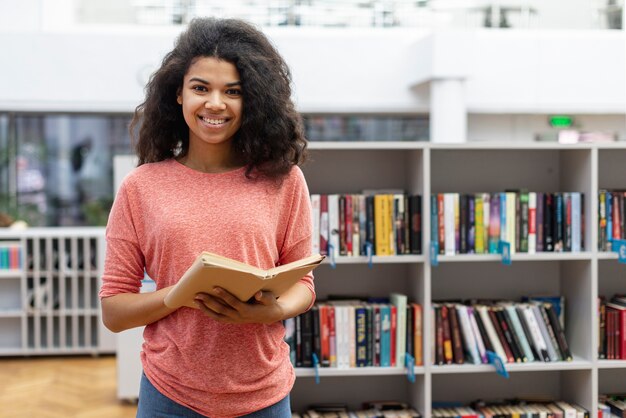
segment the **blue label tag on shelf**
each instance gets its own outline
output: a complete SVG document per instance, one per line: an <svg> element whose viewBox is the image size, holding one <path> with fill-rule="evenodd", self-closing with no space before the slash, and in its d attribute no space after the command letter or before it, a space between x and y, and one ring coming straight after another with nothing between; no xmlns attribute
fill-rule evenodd
<svg viewBox="0 0 626 418"><path fill-rule="evenodd" d="M366 253L368 262L368 266L369 268L373 268L373 245L371 242L367 241L366 244Z"/></svg>
<svg viewBox="0 0 626 418"><path fill-rule="evenodd" d="M331 268L336 268L336 263L334 247L332 244L328 244L328 252Z"/></svg>
<svg viewBox="0 0 626 418"><path fill-rule="evenodd" d="M316 385L320 383L319 369L319 360L317 355L315 353L312 354L312 359L314 367L315 381Z"/></svg>
<svg viewBox="0 0 626 418"><path fill-rule="evenodd" d="M612 241L611 240L612 250L618 254L618 262L622 263L626 263L626 240L620 240L614 239Z"/></svg>
<svg viewBox="0 0 626 418"><path fill-rule="evenodd" d="M488 359L489 363L493 365L495 367L497 374L509 379L509 375L503 363L501 358L495 353L491 351L487 350L486 352Z"/></svg>
<svg viewBox="0 0 626 418"><path fill-rule="evenodd" d="M511 260L510 243L506 241L499 241L499 253L501 254L501 258L502 264L507 265L511 265Z"/></svg>
<svg viewBox="0 0 626 418"><path fill-rule="evenodd" d="M407 378L411 383L415 383L416 379L415 374L415 361L414 357L410 354L406 352L405 359L405 366L407 370Z"/></svg>
<svg viewBox="0 0 626 418"><path fill-rule="evenodd" d="M431 241L430 245L429 254L430 262L431 266L437 266L438 264L439 243L435 241Z"/></svg>

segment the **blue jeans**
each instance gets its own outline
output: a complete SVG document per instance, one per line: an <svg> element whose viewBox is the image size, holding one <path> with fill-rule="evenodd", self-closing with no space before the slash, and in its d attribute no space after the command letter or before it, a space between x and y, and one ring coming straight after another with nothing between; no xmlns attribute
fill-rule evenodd
<svg viewBox="0 0 626 418"><path fill-rule="evenodd" d="M204 418L206 417L184 406L177 403L160 393L147 378L143 373L140 384L139 400L136 418ZM263 409L244 416L247 418L291 418L291 412L289 394L284 398L275 404Z"/></svg>

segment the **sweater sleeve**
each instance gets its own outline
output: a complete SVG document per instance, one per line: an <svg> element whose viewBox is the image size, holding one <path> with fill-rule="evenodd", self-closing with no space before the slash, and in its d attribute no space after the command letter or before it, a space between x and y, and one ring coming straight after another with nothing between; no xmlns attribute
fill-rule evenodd
<svg viewBox="0 0 626 418"><path fill-rule="evenodd" d="M133 214L133 206L129 194L129 186L126 180L120 187L109 216L106 229L106 252L102 285L99 295L101 299L121 293L138 293L141 286L141 281L144 277L145 259L140 246Z"/></svg>
<svg viewBox="0 0 626 418"><path fill-rule="evenodd" d="M294 167L294 180L292 185L291 200L291 204L285 216L288 217L288 223L284 243L281 249L279 263L286 264L306 257L311 255L312 248L311 239L312 233L311 210L311 206L308 188L303 173L298 167ZM313 306L316 297L314 285L313 274L309 273L300 280L312 293L312 300L307 310Z"/></svg>

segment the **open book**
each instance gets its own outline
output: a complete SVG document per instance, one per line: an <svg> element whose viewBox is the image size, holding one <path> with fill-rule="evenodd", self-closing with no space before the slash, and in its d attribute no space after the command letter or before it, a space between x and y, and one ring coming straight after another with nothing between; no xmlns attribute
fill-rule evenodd
<svg viewBox="0 0 626 418"><path fill-rule="evenodd" d="M176 308L184 306L195 308L194 298L197 293L204 292L208 293L215 287L220 287L228 291L242 301L247 301L251 298L260 290L271 291L278 297L321 263L325 257L321 255L313 255L297 261L265 270L225 257L207 252L202 252L164 299L165 305L171 308Z"/></svg>

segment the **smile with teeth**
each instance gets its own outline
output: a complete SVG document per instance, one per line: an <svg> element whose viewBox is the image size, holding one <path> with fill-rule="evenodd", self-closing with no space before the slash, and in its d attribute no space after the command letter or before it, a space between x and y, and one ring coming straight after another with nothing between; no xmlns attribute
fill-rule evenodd
<svg viewBox="0 0 626 418"><path fill-rule="evenodd" d="M200 116L200 119L205 122L211 125L219 125L224 124L227 120L223 118L219 119L213 118L208 118Z"/></svg>

